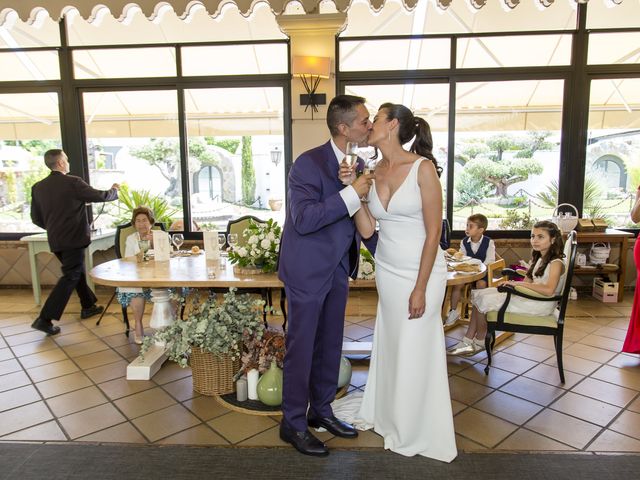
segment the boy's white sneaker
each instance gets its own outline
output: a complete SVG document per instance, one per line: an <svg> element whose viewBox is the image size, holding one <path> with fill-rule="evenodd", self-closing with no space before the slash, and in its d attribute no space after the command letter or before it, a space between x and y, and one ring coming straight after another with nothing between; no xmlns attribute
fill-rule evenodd
<svg viewBox="0 0 640 480"><path fill-rule="evenodd" d="M456 310L450 310L446 319L445 322L444 326L449 326L453 325L460 319L460 315L458 311Z"/></svg>

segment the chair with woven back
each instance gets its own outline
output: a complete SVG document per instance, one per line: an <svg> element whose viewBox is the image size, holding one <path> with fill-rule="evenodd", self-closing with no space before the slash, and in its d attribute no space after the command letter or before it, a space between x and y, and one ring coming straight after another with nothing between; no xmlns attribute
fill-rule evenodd
<svg viewBox="0 0 640 480"><path fill-rule="evenodd" d="M126 238L137 231L130 221L126 223L118 226L117 225L116 230L114 243L116 258L121 259L125 251ZM130 325L126 306L121 306L123 321L125 324L125 335L129 337L130 329ZM99 325L105 313L115 298L117 293L117 288L110 298L105 308L96 323L96 325ZM161 222L157 222L153 225L152 230L160 230L165 231L165 225Z"/></svg>
<svg viewBox="0 0 640 480"><path fill-rule="evenodd" d="M491 352L495 343L496 331L545 335L553 336L558 369L561 383L565 382L562 357L562 351L563 329L573 274L575 258L577 249L577 232L573 231L568 234L564 248L565 264L564 272L560 280L562 286L559 295L545 296L526 288L526 284L515 287L504 285L499 286L498 290L507 293L506 299L498 311L488 312L486 317L488 328L485 340L485 349L487 353L487 364L484 373L489 374L492 359ZM556 302L559 306L552 314L544 316L528 315L505 311L513 295L536 301L549 302ZM508 269L503 271L505 275L511 275L515 271Z"/></svg>

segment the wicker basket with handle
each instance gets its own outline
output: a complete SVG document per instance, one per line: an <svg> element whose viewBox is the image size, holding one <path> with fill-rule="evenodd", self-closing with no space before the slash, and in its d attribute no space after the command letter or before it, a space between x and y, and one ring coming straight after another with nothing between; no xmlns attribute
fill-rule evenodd
<svg viewBox="0 0 640 480"><path fill-rule="evenodd" d="M203 395L211 396L228 394L235 391L235 386L233 378L240 367L239 359L233 361L229 355L218 355L205 351L198 347L193 346L190 358L192 372L193 390Z"/></svg>

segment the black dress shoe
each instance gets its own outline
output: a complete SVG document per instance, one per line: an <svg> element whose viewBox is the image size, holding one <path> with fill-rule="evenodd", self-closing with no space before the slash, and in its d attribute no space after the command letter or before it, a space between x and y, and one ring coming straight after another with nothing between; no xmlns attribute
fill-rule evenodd
<svg viewBox="0 0 640 480"><path fill-rule="evenodd" d="M83 308L81 311L81 319L86 319L90 317L101 313L104 309L104 307L100 306L98 306L94 304L94 305L88 308Z"/></svg>
<svg viewBox="0 0 640 480"><path fill-rule="evenodd" d="M31 327L38 330L48 334L49 335L54 335L60 333L60 328L52 325L52 321L48 319L44 319L39 317L31 324Z"/></svg>
<svg viewBox="0 0 640 480"><path fill-rule="evenodd" d="M354 438L358 436L357 430L351 425L338 419L334 416L328 417L318 417L308 416L308 426L315 428L324 428L335 436L346 438Z"/></svg>
<svg viewBox="0 0 640 480"><path fill-rule="evenodd" d="M307 430L300 432L295 431L288 426L283 420L280 425L280 438L285 442L289 443L301 453L313 456L329 456L329 451L325 444L318 439Z"/></svg>

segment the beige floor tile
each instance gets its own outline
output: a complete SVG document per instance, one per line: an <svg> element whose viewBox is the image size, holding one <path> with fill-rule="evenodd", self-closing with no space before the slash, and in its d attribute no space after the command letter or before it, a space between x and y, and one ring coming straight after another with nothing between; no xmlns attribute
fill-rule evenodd
<svg viewBox="0 0 640 480"><path fill-rule="evenodd" d="M584 396L576 394L572 392L569 392L549 406L550 408L598 425L604 426L608 425L611 421L621 410L619 407Z"/></svg>
<svg viewBox="0 0 640 480"><path fill-rule="evenodd" d="M595 347L600 349L607 350L617 353L621 351L623 345L623 341L618 340L593 334L585 337L579 343L586 345Z"/></svg>
<svg viewBox="0 0 640 480"><path fill-rule="evenodd" d="M555 349L553 337L549 335L531 335L521 342L522 343L539 347L550 351L555 352Z"/></svg>
<svg viewBox="0 0 640 480"><path fill-rule="evenodd" d="M64 416L106 403L108 401L104 394L96 387L93 386L71 392L48 399L46 402L49 406L56 417L60 417Z"/></svg>
<svg viewBox="0 0 640 480"><path fill-rule="evenodd" d="M499 391L495 391L477 403L472 407L480 410L518 425L523 424L544 408L539 405Z"/></svg>
<svg viewBox="0 0 640 480"><path fill-rule="evenodd" d="M581 344L575 343L563 350L566 354L601 363L606 363L617 354L614 352Z"/></svg>
<svg viewBox="0 0 640 480"><path fill-rule="evenodd" d="M624 331L626 335L626 332L630 323L630 321L629 316L625 316L625 317L614 320L610 322L607 326L609 327L618 329Z"/></svg>
<svg viewBox="0 0 640 480"><path fill-rule="evenodd" d="M487 387L457 376L449 377L449 385L451 398L467 405L473 405L473 404L493 391L493 389Z"/></svg>
<svg viewBox="0 0 640 480"><path fill-rule="evenodd" d="M78 357L105 350L106 350L110 347L106 343L101 340L92 340L85 342L79 343L63 347L63 350L72 358Z"/></svg>
<svg viewBox="0 0 640 480"><path fill-rule="evenodd" d="M627 409L631 411L640 413L640 396L639 396L629 405L628 405Z"/></svg>
<svg viewBox="0 0 640 480"><path fill-rule="evenodd" d="M588 451L603 452L640 452L640 441L630 437L614 432L610 430L606 430L597 438L591 443L587 449Z"/></svg>
<svg viewBox="0 0 640 480"><path fill-rule="evenodd" d="M517 374L521 374L529 370L537 365L537 362L530 360L504 352L498 352L492 356L492 366Z"/></svg>
<svg viewBox="0 0 640 480"><path fill-rule="evenodd" d="M105 337L102 337L101 340L111 347L113 348L121 346L128 344L133 343L133 335L129 338L121 333L122 334L118 334Z"/></svg>
<svg viewBox="0 0 640 480"><path fill-rule="evenodd" d="M8 390L0 393L0 412L12 409L17 407L42 400L37 390L31 385L26 385L18 388ZM0 377L0 382L3 380Z"/></svg>
<svg viewBox="0 0 640 480"><path fill-rule="evenodd" d="M352 365L352 374L350 384L356 387L360 388L365 386L367 381L369 368L362 365Z"/></svg>
<svg viewBox="0 0 640 480"><path fill-rule="evenodd" d="M601 364L597 362L566 354L566 351L562 356L564 370L577 373L581 375L588 375L600 367ZM557 362L555 358L551 358L543 363L555 367L557 366Z"/></svg>
<svg viewBox="0 0 640 480"><path fill-rule="evenodd" d="M203 421L207 421L230 412L213 397L205 396L198 396L198 397L187 400L182 404Z"/></svg>
<svg viewBox="0 0 640 480"><path fill-rule="evenodd" d="M39 382L66 375L76 372L80 369L70 360L61 361L32 368L26 370L28 374L34 382Z"/></svg>
<svg viewBox="0 0 640 480"><path fill-rule="evenodd" d="M453 415L457 415L460 412L466 408L468 408L468 406L461 402L455 401L457 400L451 400L452 408Z"/></svg>
<svg viewBox="0 0 640 480"><path fill-rule="evenodd" d="M36 386L44 398L48 398L90 386L91 382L89 378L81 372L77 372L72 374L41 382L36 384Z"/></svg>
<svg viewBox="0 0 640 480"><path fill-rule="evenodd" d="M122 423L127 419L111 404L104 404L76 413L60 418L59 421L62 426L71 439L75 439L110 427Z"/></svg>
<svg viewBox="0 0 640 480"><path fill-rule="evenodd" d="M158 387L125 397L115 401L114 404L130 419L136 418L172 405L177 402L159 387Z"/></svg>
<svg viewBox="0 0 640 480"><path fill-rule="evenodd" d="M524 425L526 428L576 448L581 449L585 446L601 431L601 427L592 424L564 414L548 409L546 409Z"/></svg>
<svg viewBox="0 0 640 480"><path fill-rule="evenodd" d="M141 433L132 425L128 421L115 426L75 439L75 441L86 442L125 443L147 443L147 441Z"/></svg>
<svg viewBox="0 0 640 480"><path fill-rule="evenodd" d="M68 359L67 355L61 348L56 348L50 350L30 355L20 357L20 361L25 368L28 369Z"/></svg>
<svg viewBox="0 0 640 480"><path fill-rule="evenodd" d="M185 408L181 405L174 405L169 407L138 418L131 422L152 442L156 441L192 427L200 423L198 419Z"/></svg>
<svg viewBox="0 0 640 480"><path fill-rule="evenodd" d="M8 337L13 335L25 333L33 331L31 327L31 322L23 322L8 326L0 326L0 334L5 337Z"/></svg>
<svg viewBox="0 0 640 480"><path fill-rule="evenodd" d="M523 342L520 342L503 350L506 353L514 355L538 362L543 361L552 356L555 355L555 350L543 348Z"/></svg>
<svg viewBox="0 0 640 480"><path fill-rule="evenodd" d="M117 352L129 362L133 361L134 359L138 357L140 349L139 345L131 344L124 344L126 345L112 348Z"/></svg>
<svg viewBox="0 0 640 480"><path fill-rule="evenodd" d="M96 367L113 363L118 361L122 361L123 359L119 354L112 350L110 349L77 357L74 360L81 369L85 370Z"/></svg>
<svg viewBox="0 0 640 480"><path fill-rule="evenodd" d="M36 330L30 329L31 331L24 333L10 336L4 339L9 346L13 347L29 343L37 342L42 340L45 334L42 332Z"/></svg>
<svg viewBox="0 0 640 480"><path fill-rule="evenodd" d="M51 349L55 349L59 348L57 344L53 341L51 337L46 336L40 338L36 341L27 343L12 347L13 351L17 357L21 357L27 355L43 352Z"/></svg>
<svg viewBox="0 0 640 480"><path fill-rule="evenodd" d="M606 326L600 328L593 333L596 335L613 339L621 341L624 341L626 334L626 330L610 327L612 326Z"/></svg>
<svg viewBox="0 0 640 480"><path fill-rule="evenodd" d="M206 423L231 443L235 444L266 430L277 424L274 420L268 417L252 415L248 415L236 412L231 413L212 419Z"/></svg>
<svg viewBox="0 0 640 480"><path fill-rule="evenodd" d="M546 437L537 433L521 428L508 437L502 442L496 446L496 450L510 450L531 452L540 451L575 451L575 449L569 446Z"/></svg>
<svg viewBox="0 0 640 480"><path fill-rule="evenodd" d="M460 435L456 434L456 442L458 453L466 452L487 451L487 447L475 442Z"/></svg>
<svg viewBox="0 0 640 480"><path fill-rule="evenodd" d="M92 333L84 328L82 331L58 336L54 337L54 340L58 345L63 347L86 342L91 341L95 341L97 337Z"/></svg>
<svg viewBox="0 0 640 480"><path fill-rule="evenodd" d="M621 353L608 362L608 364L615 367L622 368L640 369L640 356L631 354Z"/></svg>
<svg viewBox="0 0 640 480"><path fill-rule="evenodd" d="M609 425L609 429L626 435L634 438L640 441L640 413L625 411L614 421L613 425Z"/></svg>
<svg viewBox="0 0 640 480"><path fill-rule="evenodd" d="M358 431L358 437L351 439L338 437L334 437L324 443L330 448L383 448L384 444L384 438L372 430Z"/></svg>
<svg viewBox="0 0 640 480"><path fill-rule="evenodd" d="M565 382L563 385L560 380L558 367L546 365L542 363L525 373L524 376L530 378L561 388L568 389L584 378L584 376L572 372L565 369L564 372L565 378Z"/></svg>
<svg viewBox="0 0 640 480"><path fill-rule="evenodd" d="M563 334L563 348L575 342L579 342L583 338L590 334L582 330L569 328L565 327Z"/></svg>
<svg viewBox="0 0 640 480"><path fill-rule="evenodd" d="M290 444L281 440L279 434L279 425L276 425L247 439L237 444L240 446L263 447L269 447L273 446L278 447L290 447Z"/></svg>
<svg viewBox="0 0 640 480"><path fill-rule="evenodd" d="M0 377L0 392L5 392L15 388L22 387L26 385L31 385L31 380L26 373L21 371L22 372L9 373Z"/></svg>
<svg viewBox="0 0 640 480"><path fill-rule="evenodd" d="M213 431L207 425L198 425L158 441L157 444L171 444L194 445L230 445L227 441ZM278 444L269 443L263 446L273 446Z"/></svg>
<svg viewBox="0 0 640 480"><path fill-rule="evenodd" d="M369 336L373 333L371 329L361 325L355 324L350 325L344 328L344 336L348 337L354 340L357 340L363 337Z"/></svg>
<svg viewBox="0 0 640 480"><path fill-rule="evenodd" d="M120 398L152 388L156 387L155 382L151 381L138 380L134 381L129 381L124 377L123 377L98 384L98 387L106 394L109 399L114 400Z"/></svg>
<svg viewBox="0 0 640 480"><path fill-rule="evenodd" d="M619 368L607 365L604 365L590 376L594 378L612 383L620 386L638 391L640 391L640 369L636 368Z"/></svg>
<svg viewBox="0 0 640 480"><path fill-rule="evenodd" d="M15 359L7 359L9 360L0 361L0 380L3 374L4 375L11 373L18 372L22 371L22 368L19 362Z"/></svg>
<svg viewBox="0 0 640 480"><path fill-rule="evenodd" d="M633 400L638 393L632 390L595 379L588 378L583 381L571 389L574 392L580 394L621 407L625 406Z"/></svg>
<svg viewBox="0 0 640 480"><path fill-rule="evenodd" d="M483 412L474 408L468 408L454 418L455 429L456 433L484 446L492 448L494 447L519 427L506 421Z"/></svg>
<svg viewBox="0 0 640 480"><path fill-rule="evenodd" d="M64 441L68 440L56 421L50 421L45 423L21 430L0 438L3 440L22 441Z"/></svg>
<svg viewBox="0 0 640 480"><path fill-rule="evenodd" d="M10 348L0 348L0 361L2 361L14 358L14 356Z"/></svg>
<svg viewBox="0 0 640 480"><path fill-rule="evenodd" d="M96 384L102 383L117 378L124 377L126 374L126 368L129 363L123 360L90 369L84 370L85 374L91 378Z"/></svg>
<svg viewBox="0 0 640 480"><path fill-rule="evenodd" d="M54 419L44 402L40 401L0 413L0 436L15 432L52 419Z"/></svg>
<svg viewBox="0 0 640 480"><path fill-rule="evenodd" d="M546 406L566 391L560 388L556 387L522 376L505 385L500 388L501 391L505 392L536 403Z"/></svg>
<svg viewBox="0 0 640 480"><path fill-rule="evenodd" d="M476 364L476 362L472 360L465 357L455 356L447 356L447 368L449 375L455 374ZM451 346L459 342L458 341L454 341ZM481 367L484 368L484 365Z"/></svg>
<svg viewBox="0 0 640 480"><path fill-rule="evenodd" d="M188 376L179 380L162 385L162 388L167 391L170 395L176 399L181 402L195 397L199 395L198 393L193 390L193 384L192 377Z"/></svg>
<svg viewBox="0 0 640 480"><path fill-rule="evenodd" d="M181 379L185 377L191 376L191 368L181 368L176 362L166 361L156 375L154 375L153 379L157 384L161 385Z"/></svg>
<svg viewBox="0 0 640 480"><path fill-rule="evenodd" d="M478 363L457 373L456 375L492 388L497 388L516 377L515 374L496 368L491 368L488 375L484 372L485 365L481 363Z"/></svg>

